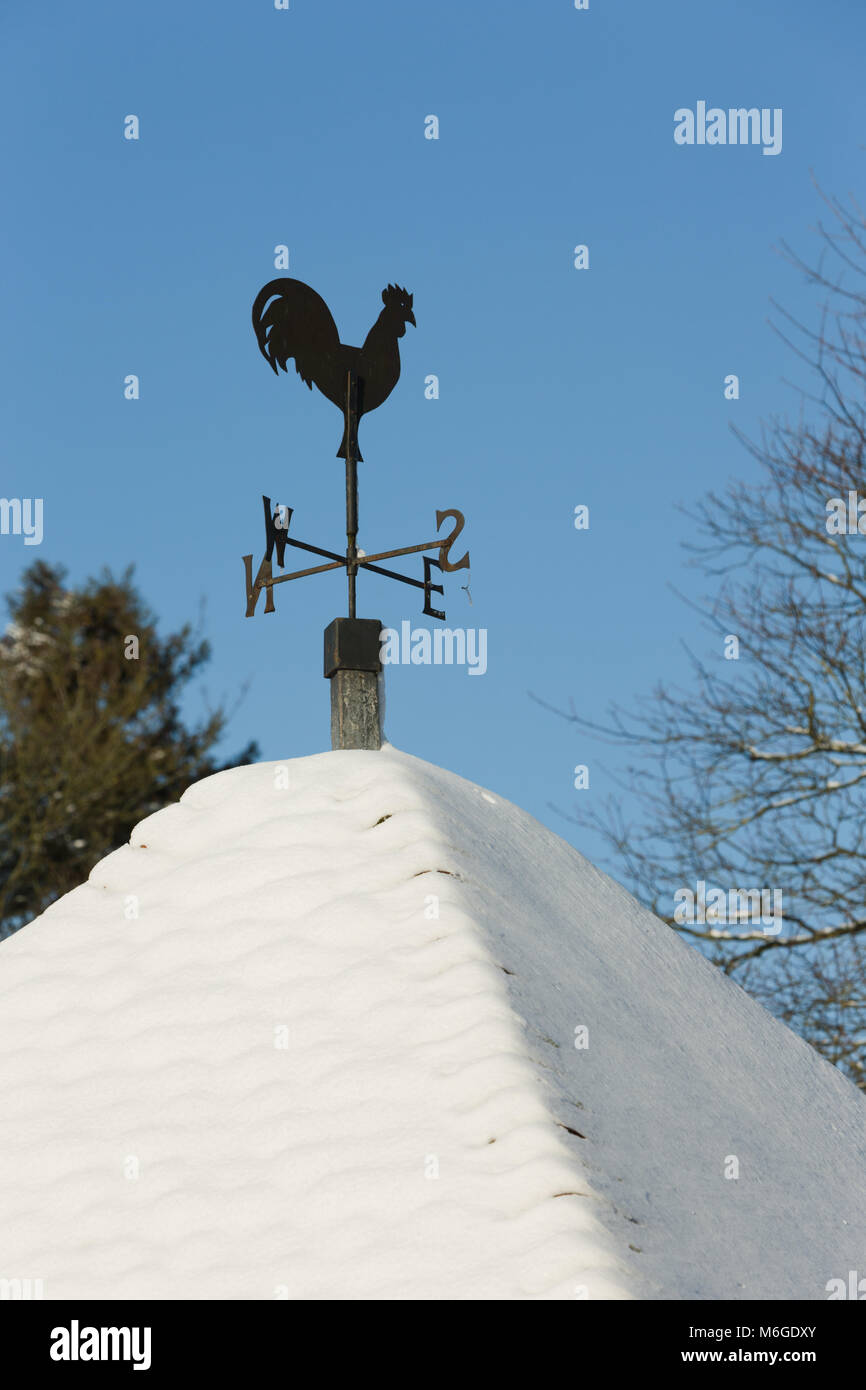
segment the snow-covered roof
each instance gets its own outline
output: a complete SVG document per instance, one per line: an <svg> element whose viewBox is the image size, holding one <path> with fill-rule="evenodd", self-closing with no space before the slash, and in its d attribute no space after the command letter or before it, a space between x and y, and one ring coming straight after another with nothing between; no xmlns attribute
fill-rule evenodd
<svg viewBox="0 0 866 1390"><path fill-rule="evenodd" d="M825 1282L862 1266L866 1235L866 1102L843 1077L572 848L518 808L462 779L387 747L378 753L340 752L231 770L196 784L178 803L152 816L77 889L0 946L0 1278L42 1280L46 1298L826 1298Z"/></svg>

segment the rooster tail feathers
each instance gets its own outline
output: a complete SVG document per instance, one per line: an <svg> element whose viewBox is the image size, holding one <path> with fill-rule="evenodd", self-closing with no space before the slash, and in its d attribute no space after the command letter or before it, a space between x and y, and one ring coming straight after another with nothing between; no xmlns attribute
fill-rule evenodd
<svg viewBox="0 0 866 1390"><path fill-rule="evenodd" d="M252 324L260 351L273 370L278 376L278 369L273 346L269 343L270 331L275 321L272 314L273 304L267 313L263 312L271 299L276 295L282 295L289 286L294 282L288 279L278 279L270 282L264 286L256 297L252 309Z"/></svg>
<svg viewBox="0 0 866 1390"><path fill-rule="evenodd" d="M294 358L297 370L303 381L310 387L319 373L322 359L336 353L339 348L339 333L330 311L322 298L309 286L295 279L283 278L268 282L257 295L252 308L252 323L260 351L277 375L279 368L286 372L288 359Z"/></svg>

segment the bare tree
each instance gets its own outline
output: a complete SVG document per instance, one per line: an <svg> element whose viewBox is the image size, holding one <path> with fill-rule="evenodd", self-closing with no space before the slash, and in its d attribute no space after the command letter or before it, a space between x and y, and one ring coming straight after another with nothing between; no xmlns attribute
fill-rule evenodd
<svg viewBox="0 0 866 1390"><path fill-rule="evenodd" d="M866 220L857 203L823 198L832 217L818 226L823 246L818 266L808 267L784 245L781 251L819 291L822 312L816 329L796 321L774 304L774 327L811 371L811 389L802 391L797 419L770 421L758 442L742 441L760 466L760 479L709 495L690 515L699 538L692 562L713 578L717 593L697 605L718 636L717 658L704 661L690 654L694 684L688 689L658 688L629 713L613 705L603 726L583 719L573 710L559 714L631 750L637 758L624 774L642 809L638 824L625 824L614 798L601 816L577 816L601 830L634 891L661 917L689 937L860 1085L866 1074L866 656ZM749 889L781 892L783 920L777 923L754 911ZM705 901L692 913L677 911L674 894L705 883Z"/></svg>

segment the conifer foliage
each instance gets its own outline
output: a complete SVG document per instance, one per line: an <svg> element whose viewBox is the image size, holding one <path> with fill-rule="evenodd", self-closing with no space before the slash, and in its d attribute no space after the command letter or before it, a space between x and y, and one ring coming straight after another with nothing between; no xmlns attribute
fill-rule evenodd
<svg viewBox="0 0 866 1390"><path fill-rule="evenodd" d="M200 723L190 728L180 712L181 694L210 658L210 647L189 624L166 636L158 635L155 619L133 584L131 568L115 579L107 570L77 588L66 586L64 568L37 561L24 572L20 586L7 600L11 620L0 640L0 936L5 936L33 918L52 901L84 881L97 861L125 842L137 821L178 798L191 783L226 766L249 763L259 752L253 743L225 765L212 756L228 719L223 707L209 709Z"/></svg>

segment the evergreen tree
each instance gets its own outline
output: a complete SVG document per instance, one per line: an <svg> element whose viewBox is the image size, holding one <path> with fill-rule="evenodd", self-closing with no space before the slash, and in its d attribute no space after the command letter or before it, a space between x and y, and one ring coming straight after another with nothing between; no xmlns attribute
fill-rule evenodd
<svg viewBox="0 0 866 1390"><path fill-rule="evenodd" d="M38 915L50 902L84 881L97 861L125 842L137 821L174 800L193 782L224 767L247 763L259 756L255 743L223 766L211 754L224 729L227 713L218 707L193 729L184 724L178 704L183 689L210 658L210 648L188 625L162 639L157 633L155 621L133 584L131 568L116 580L107 570L78 589L65 587L65 570L38 560L25 571L20 589L7 599L11 621L0 642L0 936L5 936Z"/></svg>

